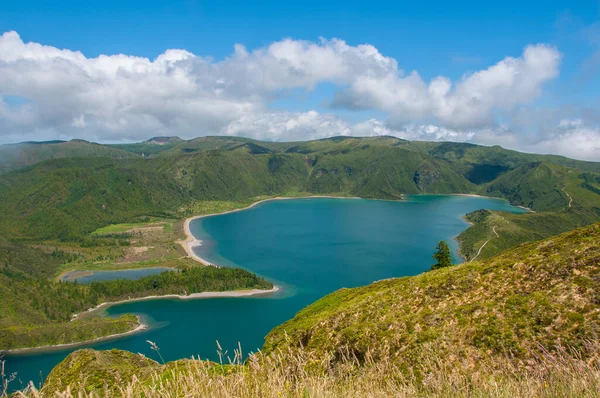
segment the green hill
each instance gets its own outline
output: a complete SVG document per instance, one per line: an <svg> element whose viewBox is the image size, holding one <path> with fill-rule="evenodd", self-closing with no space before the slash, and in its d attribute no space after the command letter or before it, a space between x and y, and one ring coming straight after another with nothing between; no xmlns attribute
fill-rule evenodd
<svg viewBox="0 0 600 398"><path fill-rule="evenodd" d="M481 252L481 256L486 257L519 243L545 237L600 220L600 175L589 171L600 168L598 163L582 162L554 156L525 154L496 147L483 147L470 144L413 142L390 137L357 138L353 137L337 137L315 141L282 143L263 142L237 137L204 137L186 141L173 137L160 137L143 143L107 146L77 141L65 143L29 144L58 156L54 148L70 146L78 157L47 160L0 176L0 213L7 215L0 220L0 236L11 239L76 241L98 228L114 223L133 222L144 216L179 218L198 201L214 200L247 201L256 196L323 194L400 200L406 194L437 193L475 193L509 199L511 203L532 208L540 215L506 216L514 219L513 228ZM476 227L470 229L471 237L462 236L464 256L471 259L492 232L493 226L483 233ZM141 148L159 148L148 157L141 158ZM62 151L61 155L68 156L70 152Z"/></svg>
<svg viewBox="0 0 600 398"><path fill-rule="evenodd" d="M48 396L67 387L101 395L105 389L115 392L126 386L133 396L166 396L167 392L180 396L364 396L429 396L480 397L593 396L598 392L600 371L598 364L600 321L598 309L600 293L600 223L539 242L518 247L488 260L429 272L416 276L379 281L367 286L336 291L302 310L291 320L273 329L267 337L262 352L252 357L243 366L238 359L231 365L220 365L204 361L182 360L161 365L142 356L116 350L102 352L83 350L73 353L50 373L43 391Z"/></svg>
<svg viewBox="0 0 600 398"><path fill-rule="evenodd" d="M155 137L140 143L120 144L113 144L108 146L117 148L143 156L152 156L167 150L173 147L183 141L180 137Z"/></svg>
<svg viewBox="0 0 600 398"><path fill-rule="evenodd" d="M74 157L108 157L120 159L129 158L136 156L135 154L105 145L93 143L82 140L72 140L67 142L63 141L33 142L29 142L14 144L0 145L0 173L7 172L22 167L38 163L45 160Z"/></svg>
<svg viewBox="0 0 600 398"><path fill-rule="evenodd" d="M361 288L343 289L325 297L300 312L290 321L276 328L267 336L263 351L267 353L289 349L316 352L323 357L331 358L332 364L346 351L359 358L391 356L408 369L412 364L426 361L426 346L445 358L474 358L506 354L523 359L532 358L539 349L538 345L553 347L559 344L583 348L586 340L596 340L600 333L600 314L597 309L600 295L600 247L596 244L600 238L600 224L538 242L521 246L482 262L475 262L419 275L382 281ZM453 366L468 366L458 362Z"/></svg>
<svg viewBox="0 0 600 398"><path fill-rule="evenodd" d="M91 232L101 226L130 220L139 215L165 215L189 199L189 193L183 190L170 178L163 174L143 168L143 160L130 162L104 158L69 158L51 160L0 176L0 213L4 215L0 220L0 234L15 239L47 239L76 240L83 235Z"/></svg>

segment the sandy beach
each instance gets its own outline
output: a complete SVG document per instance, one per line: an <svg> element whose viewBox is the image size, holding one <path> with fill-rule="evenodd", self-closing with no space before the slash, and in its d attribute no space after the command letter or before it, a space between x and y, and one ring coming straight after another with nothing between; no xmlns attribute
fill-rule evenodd
<svg viewBox="0 0 600 398"><path fill-rule="evenodd" d="M273 288L267 290L257 289L238 290L217 292L206 292L194 293L187 295L178 295L174 294L164 295L157 295L134 298L111 302L105 302L98 305L85 311L72 316L72 321L93 313L107 308L111 306L125 303L150 300L169 299L178 299L183 300L212 298L231 297L245 297L270 294L275 293L281 289L277 286L273 286Z"/></svg>
<svg viewBox="0 0 600 398"><path fill-rule="evenodd" d="M192 220L221 215L246 210L264 202L276 200L306 199L315 198L358 199L361 199L358 197L344 197L325 195L314 195L316 196L294 197L278 197L270 198L258 201L246 207L222 212L190 217L185 220L184 225L184 231L186 235L186 239L178 242L184 249L189 257L199 262L204 265L211 266L218 266L199 256L194 252L193 248L197 247L202 245L202 241L197 239L191 232L190 225ZM475 194L468 194L458 193L456 194L443 194L446 195L461 196L494 199L502 199ZM523 206L514 206L521 208L530 212L535 213L533 210ZM460 256L464 258L459 250Z"/></svg>
<svg viewBox="0 0 600 398"><path fill-rule="evenodd" d="M249 209L265 202L277 200L309 199L314 198L325 198L348 199L362 199L358 197L344 197L321 195L316 196L292 197L278 197L270 198L258 201L246 207L222 212L190 217L185 220L184 225L184 231L186 235L186 239L178 242L184 249L189 257L207 266L218 266L197 255L192 248L202 246L202 241L197 239L191 232L190 227L191 221L198 219L209 217L237 212Z"/></svg>

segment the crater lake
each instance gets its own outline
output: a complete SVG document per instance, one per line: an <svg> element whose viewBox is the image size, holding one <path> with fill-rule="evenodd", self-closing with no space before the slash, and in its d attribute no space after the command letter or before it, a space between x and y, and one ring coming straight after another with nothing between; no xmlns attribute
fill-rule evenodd
<svg viewBox="0 0 600 398"><path fill-rule="evenodd" d="M259 274L282 288L273 295L236 298L217 298L190 300L164 299L126 303L110 307L105 311L108 317L130 312L137 314L150 326L148 330L130 336L82 346L101 350L116 348L143 354L156 360L160 359L145 340L156 342L165 361L194 356L218 361L216 340L232 358L239 342L244 352L256 351L262 346L264 336L274 327L292 318L297 311L338 288L364 285L385 278L415 275L428 270L434 261L432 255L438 241L446 240L450 246L455 264L461 262L455 237L469 226L462 216L477 209L486 209L520 213L526 210L512 206L504 200L467 196L425 195L408 197L403 201L315 198L267 201L245 210L193 220L189 229L203 244L193 250L209 262L223 266L237 266ZM38 353L5 356L5 370L8 375L17 371L17 378L11 385L11 390L24 388L31 379L37 387L53 367L79 346Z"/></svg>

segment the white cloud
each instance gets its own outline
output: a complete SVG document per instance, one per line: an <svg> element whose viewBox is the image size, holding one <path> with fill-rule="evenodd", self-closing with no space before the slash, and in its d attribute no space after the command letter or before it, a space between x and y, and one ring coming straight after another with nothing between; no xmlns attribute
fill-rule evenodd
<svg viewBox="0 0 600 398"><path fill-rule="evenodd" d="M238 119L230 123L222 132L226 135L238 135L254 137L261 140L293 141L324 138L333 136L344 135L353 135L353 131L347 123L332 115L318 113L317 111L312 110L304 113L302 112L293 113L287 112L280 112L256 114L249 114Z"/></svg>
<svg viewBox="0 0 600 398"><path fill-rule="evenodd" d="M537 142L529 146L530 150L543 153L554 153L577 159L596 161L600 161L600 127L596 126L588 126L580 119L562 119L557 128L548 132Z"/></svg>
<svg viewBox="0 0 600 398"><path fill-rule="evenodd" d="M335 103L340 106L355 108L372 108L387 111L393 119L404 121L419 119L432 119L445 127L460 128L480 127L492 124L493 111L497 109L506 110L520 104L527 104L539 97L544 83L558 76L561 55L555 48L544 45L527 46L520 58L508 57L487 69L465 76L455 84L447 78L441 76L434 78L428 85L415 70L404 77L402 71L394 70L383 76L360 75L353 80L348 89L338 94Z"/></svg>
<svg viewBox="0 0 600 398"><path fill-rule="evenodd" d="M414 124L405 125L398 128L392 127L377 119L370 119L354 124L350 124L329 114L321 114L313 110L305 113L297 113L281 112L248 116L231 123L224 132L227 135L236 135L251 136L260 139L266 139L284 141L292 141L310 139L317 139L335 136L356 136L367 137L387 135L412 140L443 141L470 141L477 135L471 131L457 131L427 124L418 125Z"/></svg>
<svg viewBox="0 0 600 398"><path fill-rule="evenodd" d="M545 134L524 141L507 127L498 127L495 115L535 101L541 94L545 83L557 77L561 56L557 49L544 45L527 46L519 58L507 57L489 68L464 76L456 82L440 75L427 83L415 70L408 73L400 69L396 60L383 55L372 45L352 46L338 39L313 42L285 39L252 51L236 44L232 55L218 62L180 49L169 49L154 59L118 54L90 58L79 52L33 43L25 43L15 31L0 35L0 140L5 142L28 139L83 138L102 142L141 140L156 135L179 135L187 138L210 134L241 135L270 140L302 140L341 135L392 135L409 139L467 141L567 154L571 156L600 159L598 145L584 145L585 140L599 142L598 129L579 124L562 125ZM269 108L270 102L290 89L312 90L322 83L329 83L338 89L333 102L338 107L375 109L387 115L388 121L370 119L352 124L334 115L313 110L306 112L275 111ZM17 103L4 100L10 97L25 99ZM577 144L565 146L566 139Z"/></svg>

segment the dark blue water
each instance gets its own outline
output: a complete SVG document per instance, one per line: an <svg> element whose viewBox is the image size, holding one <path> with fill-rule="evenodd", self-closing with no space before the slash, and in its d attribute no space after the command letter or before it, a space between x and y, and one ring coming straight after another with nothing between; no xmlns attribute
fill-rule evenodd
<svg viewBox="0 0 600 398"><path fill-rule="evenodd" d="M459 196L414 196L403 202L351 199L305 199L266 202L248 210L196 220L191 225L192 234L205 242L196 252L211 262L223 265L238 265L266 277L285 288L282 292L270 297L226 298L181 301L168 299L129 303L111 307L107 312L111 315L133 312L142 315L153 327L144 333L89 346L98 349L119 348L141 353L157 360L156 353L151 350L145 340L156 342L166 360L195 356L216 360L216 340L232 354L239 340L245 352L256 350L262 346L264 336L275 326L293 317L298 310L336 289L367 284L380 279L418 274L430 268L435 245L440 240L446 240L454 252L454 262L460 262L454 237L469 226L461 217L466 213L482 208L515 212L524 212L502 200ZM74 348L50 353L7 357L7 372L18 372L21 381L33 379L37 383ZM22 387L13 383L13 388Z"/></svg>
<svg viewBox="0 0 600 398"><path fill-rule="evenodd" d="M174 270L173 268L157 267L152 268L146 268L122 270L100 271L95 271L90 275L86 275L84 276L71 278L71 276L80 271L74 271L63 276L62 281L76 281L81 284L88 284L92 282L96 282L121 279L136 280L146 276L159 274L165 271L170 271Z"/></svg>

